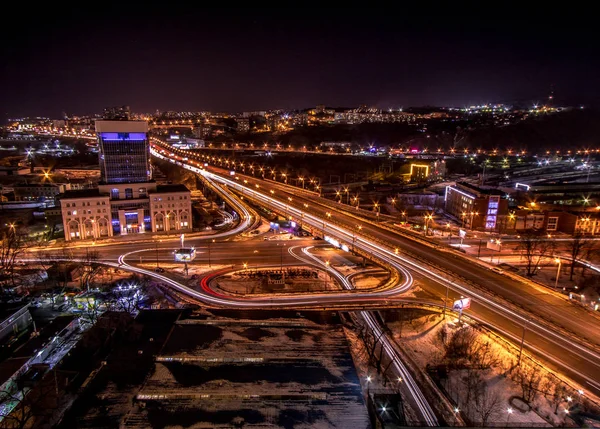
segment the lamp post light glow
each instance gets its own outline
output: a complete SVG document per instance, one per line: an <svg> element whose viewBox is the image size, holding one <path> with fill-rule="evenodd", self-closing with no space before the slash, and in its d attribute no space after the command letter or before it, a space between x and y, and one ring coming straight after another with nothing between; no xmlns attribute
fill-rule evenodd
<svg viewBox="0 0 600 429"><path fill-rule="evenodd" d="M555 282L555 288L559 287L558 286L558 282L560 274L561 266L561 260L560 258L556 258L553 262L557 263L557 270Z"/></svg>
<svg viewBox="0 0 600 429"><path fill-rule="evenodd" d="M509 420L512 413L513 413L513 409L509 407L507 410L507 417L506 424L508 425Z"/></svg>

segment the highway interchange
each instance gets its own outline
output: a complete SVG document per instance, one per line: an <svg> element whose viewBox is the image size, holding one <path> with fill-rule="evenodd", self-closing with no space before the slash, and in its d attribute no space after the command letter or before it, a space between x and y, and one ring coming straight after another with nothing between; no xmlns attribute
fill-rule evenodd
<svg viewBox="0 0 600 429"><path fill-rule="evenodd" d="M235 189L243 197L253 199L312 228L313 232L332 236L349 245L362 246L367 252L396 266L410 270L411 274L433 294L443 297L449 287L449 302L464 295L474 299L468 316L491 327L518 344L525 333L524 346L557 369L571 377L596 395L600 394L600 333L598 318L588 311L545 289L493 271L489 268L463 256L444 249L433 249L431 245L412 239L377 222L374 215L364 216L352 207L321 198L317 194L277 182L229 171L206 165L201 155L194 155L188 151L179 154L171 147L174 161L189 157L188 168L194 168L206 177Z"/></svg>
<svg viewBox="0 0 600 429"><path fill-rule="evenodd" d="M254 239L238 240L236 236L256 224L257 220L252 208L244 204L244 200L269 208L299 223L316 235L331 237L361 255L366 255L400 274L400 281L393 287L372 292L346 291L304 294L245 299L217 294L209 288L190 288L165 275L131 265L142 257L145 263L171 261L176 238L162 238L151 243L119 242L97 246L103 262L112 266L147 275L205 304L219 306L253 308L338 308L354 309L418 303L441 307L461 297L471 297L473 301L467 315L472 319L487 326L518 345L523 340L524 348L547 364L574 380L587 392L600 396L600 320L586 310L543 288L493 271L485 265L419 238L415 239L380 221L379 216L322 198L318 194L288 185L206 165L201 157L189 151L184 153L167 146L169 153L161 152L154 146L152 155L170 160L201 175L241 215L239 224L226 232L186 239L187 244L198 249L197 261L207 263L209 258L214 265L232 265L237 270L245 263L251 266L310 265L329 271L345 289L351 289L350 283L333 268L321 266L322 262L301 251L318 243L312 240L293 240L284 251L273 243L284 245L280 240L266 241ZM385 335L384 348L394 362L396 373L405 380L404 387L413 406L428 425L435 426L438 422L435 414L403 364L391 341ZM417 300L402 295L412 287L413 279L430 295L440 299ZM369 311L357 311L358 316L376 333L384 330ZM88 250L74 246L71 250L74 257L83 257Z"/></svg>

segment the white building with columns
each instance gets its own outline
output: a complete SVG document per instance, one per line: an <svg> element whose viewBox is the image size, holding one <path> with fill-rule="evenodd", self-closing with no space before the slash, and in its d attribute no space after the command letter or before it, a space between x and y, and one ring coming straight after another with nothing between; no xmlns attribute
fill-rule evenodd
<svg viewBox="0 0 600 429"><path fill-rule="evenodd" d="M67 191L59 196L66 241L88 239L93 240L121 235L155 232L188 232L192 230L192 217L191 194L187 187L179 184L167 185L158 185L152 182L117 185L100 185L97 189Z"/></svg>

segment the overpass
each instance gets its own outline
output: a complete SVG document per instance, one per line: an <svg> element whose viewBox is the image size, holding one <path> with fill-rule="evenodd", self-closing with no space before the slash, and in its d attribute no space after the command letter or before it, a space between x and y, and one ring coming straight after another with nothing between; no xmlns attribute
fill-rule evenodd
<svg viewBox="0 0 600 429"><path fill-rule="evenodd" d="M511 277L493 272L487 267L453 252L439 248L423 240L417 241L384 224L357 214L352 208L320 198L313 193L240 174L231 175L226 171L208 166L204 168L201 158L192 158L184 167L226 185L233 191L301 222L318 233L334 237L342 243L358 247L362 250L411 270L414 276L423 282L428 291L442 296L452 290L453 297L470 296L475 300L470 312L488 325L497 327L504 335L518 343L523 338L524 345L532 351L597 395L600 391L600 333L598 319L585 310L571 305L564 299L548 291ZM182 156L174 152L175 157Z"/></svg>

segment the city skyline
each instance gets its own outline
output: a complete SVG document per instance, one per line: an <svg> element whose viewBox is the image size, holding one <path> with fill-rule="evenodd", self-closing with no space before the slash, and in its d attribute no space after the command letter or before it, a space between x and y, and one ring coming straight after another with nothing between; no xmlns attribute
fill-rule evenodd
<svg viewBox="0 0 600 429"><path fill-rule="evenodd" d="M37 115L58 117L63 112L93 113L108 105L128 104L134 111L151 112L156 110L233 111L298 108L320 104L331 106L357 106L363 104L384 108L430 105L463 106L488 102L543 101L553 85L558 101L568 104L595 104L600 92L594 76L598 60L589 56L592 40L585 22L547 16L537 18L532 26L526 13L509 19L440 12L425 16L415 9L400 17L386 17L385 11L359 12L351 9L335 14L331 11L318 15L303 11L293 14L280 11L258 11L190 10L187 16L171 11L106 6L94 13L94 25L74 9L65 12L36 10L29 13L26 30L8 25L2 30L8 43L3 48L3 57L10 59L2 70L2 118Z"/></svg>

